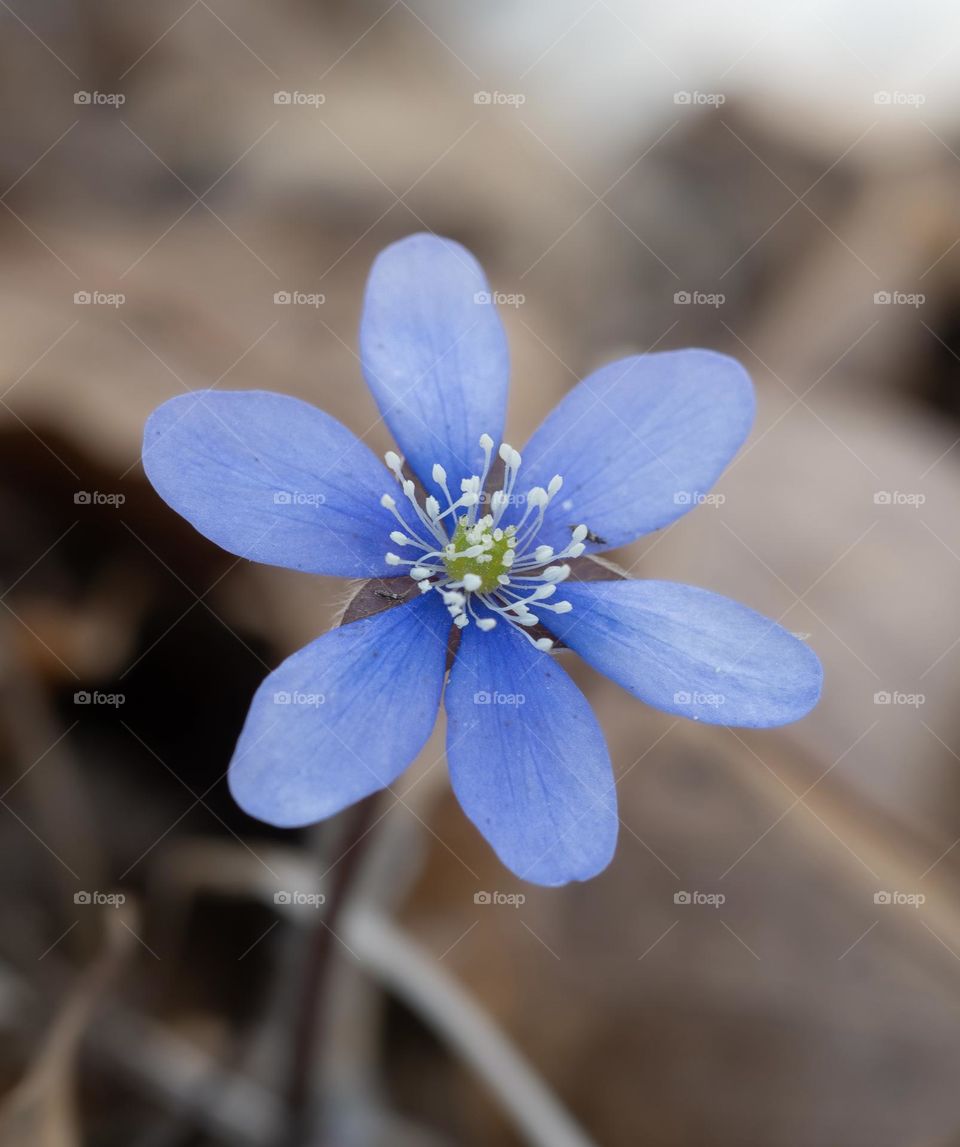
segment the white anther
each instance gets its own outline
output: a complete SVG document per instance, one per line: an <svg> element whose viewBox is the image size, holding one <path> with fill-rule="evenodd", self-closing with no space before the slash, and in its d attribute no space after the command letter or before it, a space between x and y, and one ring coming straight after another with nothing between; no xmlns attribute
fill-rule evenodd
<svg viewBox="0 0 960 1147"><path fill-rule="evenodd" d="M478 440L484 455L483 472L459 479L459 497L455 502L449 493L447 471L438 463L431 466L432 479L442 492L443 499L429 494L419 503L415 481L403 475L403 460L394 450L384 454L385 463L395 475L415 517L412 522L403 516L391 494L382 495L381 506L391 511L399 527L389 532L390 542L399 547L414 546L419 552L414 560L404 560L391 551L384 556L388 566L406 566L420 593L438 591L454 625L462 629L473 620L482 633L494 629L499 618L521 633L541 652L555 648L552 638L536 638L531 630L539 624L541 611L565 615L573 609L571 602L555 599L558 584L570 576L571 567L562 560L577 557L585 551L588 528L583 523L570 530L570 541L559 551L547 543L537 544L537 535L543 526L546 508L564 484L560 475L554 475L545 487L535 486L525 492L516 484L522 456L508 444L501 444L497 453L505 466L502 488L485 497L495 440L485 433ZM523 505L523 513L511 512L511 525L500 524L508 508ZM496 617L478 615L474 597ZM466 563L467 573L451 573L454 562ZM570 503L564 503L564 512L570 512ZM484 501L485 511L476 509Z"/></svg>

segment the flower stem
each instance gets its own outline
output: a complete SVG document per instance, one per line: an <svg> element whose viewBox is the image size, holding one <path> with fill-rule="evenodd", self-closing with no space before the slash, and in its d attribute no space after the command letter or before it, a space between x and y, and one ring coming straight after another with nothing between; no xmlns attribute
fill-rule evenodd
<svg viewBox="0 0 960 1147"><path fill-rule="evenodd" d="M326 991L336 956L337 926L355 876L365 852L362 842L374 824L375 799L367 798L341 813L343 828L340 857L331 870L324 912L320 915L309 936L298 1011L294 1019L290 1077L287 1095L290 1117L285 1147L305 1147L318 1141L317 1116L314 1082L318 1053L324 1033L327 1007Z"/></svg>

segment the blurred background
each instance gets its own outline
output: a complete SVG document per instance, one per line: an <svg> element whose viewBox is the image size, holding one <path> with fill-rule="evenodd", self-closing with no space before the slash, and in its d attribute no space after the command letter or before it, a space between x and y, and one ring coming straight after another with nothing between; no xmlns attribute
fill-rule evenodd
<svg viewBox="0 0 960 1147"><path fill-rule="evenodd" d="M845 0L817 3L353 0L0 0L0 508L0 1142L34 1147L322 1144L331 1146L932 1147L960 1143L960 515L960 15L952 3ZM356 357L362 287L373 256L391 240L426 228L474 249L500 296L514 364L508 440L519 446L561 394L600 363L632 352L700 345L737 355L759 388L757 427L707 503L617 557L634 575L692 582L750 603L811 643L826 667L824 701L801 724L763 733L694 726L649 710L571 661L607 732L619 784L622 841L611 869L590 883L552 891L518 884L459 812L446 784L442 725L395 792L364 811L362 846L351 815L308 833L270 831L232 806L223 776L250 697L267 670L336 621L350 586L237 561L190 530L146 485L138 458L143 419L163 399L198 387L268 388L304 397L388 449Z"/></svg>

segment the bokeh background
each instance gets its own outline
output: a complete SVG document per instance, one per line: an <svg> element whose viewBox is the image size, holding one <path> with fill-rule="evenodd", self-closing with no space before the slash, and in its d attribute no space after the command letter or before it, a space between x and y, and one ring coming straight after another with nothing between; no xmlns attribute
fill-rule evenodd
<svg viewBox="0 0 960 1147"><path fill-rule="evenodd" d="M350 1147L596 1143L609 1147L939 1147L960 1142L960 707L960 91L960 17L950 3L849 0L812 3L361 0L0 0L0 606L0 1141L34 1147L284 1144L288 1094L316 1116L308 1142ZM758 386L758 425L708 503L617 557L633 574L692 582L743 600L809 641L826 666L824 701L799 725L763 733L695 726L651 711L572 663L607 732L619 784L622 841L611 869L590 883L551 891L518 884L460 814L446 784L442 724L413 769L373 810L357 849L344 822L301 834L271 831L233 808L222 778L250 696L268 668L334 623L351 587L234 560L192 532L147 487L138 460L143 419L164 398L199 387L276 389L312 400L384 450L389 440L360 378L356 338L364 276L382 245L423 228L458 238L477 253L502 299L514 367L508 435L518 447L557 399L596 365L628 353L701 344L737 355ZM336 888L348 890L332 930L323 924ZM317 1017L308 1006L318 962L325 975ZM483 903L485 891L524 903Z"/></svg>

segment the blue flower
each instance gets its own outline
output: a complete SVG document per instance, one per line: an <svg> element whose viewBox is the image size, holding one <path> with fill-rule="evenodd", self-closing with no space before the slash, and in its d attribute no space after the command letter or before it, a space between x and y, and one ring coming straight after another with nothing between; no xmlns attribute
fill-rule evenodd
<svg viewBox="0 0 960 1147"><path fill-rule="evenodd" d="M159 495L211 541L243 558L318 574L395 580L404 602L326 633L270 673L253 700L230 767L229 784L240 807L263 821L286 828L314 823L393 783L421 750L434 726L445 684L451 622L461 638L446 684L447 754L452 785L463 809L509 869L524 880L553 886L597 875L614 855L618 824L614 777L603 735L587 701L549 650L554 637L646 704L698 721L763 728L797 720L819 697L822 670L814 653L779 626L746 607L700 588L654 580L577 580L568 577L580 556L623 545L678 518L707 492L746 438L754 416L753 386L739 363L715 352L692 350L629 357L597 370L566 395L520 453L502 442L509 371L505 336L482 270L470 253L453 242L421 233L391 245L377 257L367 285L359 348L366 382L405 459L389 451L385 468L363 442L327 414L295 398L268 392L198 392L168 400L151 415L145 431L144 467Z"/></svg>

